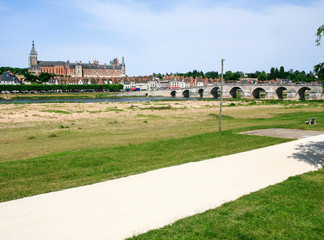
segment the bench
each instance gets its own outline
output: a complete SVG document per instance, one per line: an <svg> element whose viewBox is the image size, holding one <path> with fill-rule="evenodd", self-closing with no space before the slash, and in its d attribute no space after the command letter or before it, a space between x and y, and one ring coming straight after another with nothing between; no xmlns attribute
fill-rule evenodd
<svg viewBox="0 0 324 240"><path fill-rule="evenodd" d="M315 124L316 126L316 118L311 118L307 121L305 121L305 124L310 125Z"/></svg>

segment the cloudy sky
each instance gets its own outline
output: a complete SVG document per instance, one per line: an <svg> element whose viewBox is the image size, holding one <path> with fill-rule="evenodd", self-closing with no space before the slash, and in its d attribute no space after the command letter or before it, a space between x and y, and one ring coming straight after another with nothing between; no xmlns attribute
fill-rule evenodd
<svg viewBox="0 0 324 240"><path fill-rule="evenodd" d="M220 71L220 58L225 58L225 70L251 72L262 70L269 72L270 68L283 66L287 69L311 71L314 65L324 61L324 43L319 47L315 47L315 34L318 27L324 24L324 0L232 0L84 0L0 0L0 21L1 27L0 50L0 66L27 67L32 40L34 40L39 60L65 60L86 62L99 59L100 63L108 62L115 57L125 57L126 71L129 76L144 75L155 73L186 72L194 70L209 71Z"/></svg>

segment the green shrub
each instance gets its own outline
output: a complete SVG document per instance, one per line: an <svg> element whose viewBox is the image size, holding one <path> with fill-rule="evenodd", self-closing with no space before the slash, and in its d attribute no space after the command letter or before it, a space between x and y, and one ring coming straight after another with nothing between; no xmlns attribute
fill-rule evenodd
<svg viewBox="0 0 324 240"><path fill-rule="evenodd" d="M119 84L106 84L100 85L96 84L88 85L57 85L37 84L32 84L30 85L0 85L0 91L53 91L60 90L64 91L77 90L96 90L103 89L109 91L118 91L122 89L123 89L123 85Z"/></svg>

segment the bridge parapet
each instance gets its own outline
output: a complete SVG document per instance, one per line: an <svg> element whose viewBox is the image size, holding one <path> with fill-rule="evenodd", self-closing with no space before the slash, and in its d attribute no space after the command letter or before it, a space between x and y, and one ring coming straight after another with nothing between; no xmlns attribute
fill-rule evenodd
<svg viewBox="0 0 324 240"><path fill-rule="evenodd" d="M242 83L225 83L223 86L223 96L227 98L234 98L238 97L247 98L255 98L278 99L285 99L283 98L292 99L306 98L313 99L322 99L323 96L322 91L322 83L306 83L300 84L296 83L288 84L280 84L260 83L256 84ZM197 87L193 87L174 90L168 90L166 94L167 96L182 97L212 97L217 98L221 87L220 83L212 85Z"/></svg>
<svg viewBox="0 0 324 240"><path fill-rule="evenodd" d="M225 83L223 86L223 96L226 98L235 98L239 97L244 98L254 98L277 99L299 99L303 98L314 99L323 99L323 88L322 84L253 84L231 83ZM131 95L146 96L159 96L181 98L199 97L204 98L218 98L220 94L221 84L216 84L214 85L196 87L177 89L154 90L150 91L145 91L135 92ZM127 95L130 93L124 93Z"/></svg>

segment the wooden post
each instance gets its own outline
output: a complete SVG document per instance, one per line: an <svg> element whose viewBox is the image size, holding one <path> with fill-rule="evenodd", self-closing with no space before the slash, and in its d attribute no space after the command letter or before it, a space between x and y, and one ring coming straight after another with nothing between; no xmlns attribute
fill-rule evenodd
<svg viewBox="0 0 324 240"><path fill-rule="evenodd" d="M221 135L221 128L222 114L222 110L223 94L223 63L225 59L221 59L221 92L220 107L219 122L219 135Z"/></svg>

